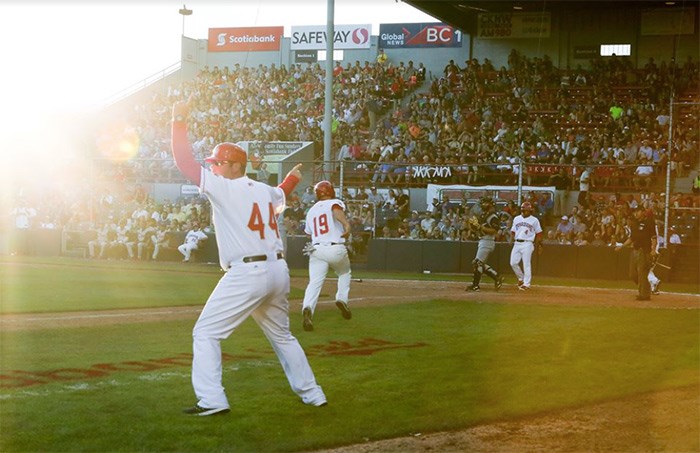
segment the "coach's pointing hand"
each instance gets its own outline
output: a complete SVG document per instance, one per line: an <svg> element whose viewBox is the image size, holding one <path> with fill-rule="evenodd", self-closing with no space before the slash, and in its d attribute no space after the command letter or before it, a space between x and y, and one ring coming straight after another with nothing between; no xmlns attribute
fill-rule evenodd
<svg viewBox="0 0 700 453"><path fill-rule="evenodd" d="M302 179L302 175L300 169L301 168L303 164L297 164L297 165L293 167L287 175L288 176L293 176L297 178L300 182Z"/></svg>

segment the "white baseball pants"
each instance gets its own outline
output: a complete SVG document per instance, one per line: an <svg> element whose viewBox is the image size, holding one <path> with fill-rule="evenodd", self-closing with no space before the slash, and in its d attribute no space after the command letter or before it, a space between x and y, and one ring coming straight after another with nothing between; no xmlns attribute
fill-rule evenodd
<svg viewBox="0 0 700 453"><path fill-rule="evenodd" d="M531 259L534 249L534 245L532 241L518 242L516 241L511 252L510 259L510 264L519 281L523 281L524 286L529 287L531 282L532 275L531 268ZM521 270L520 263L522 260L522 268Z"/></svg>
<svg viewBox="0 0 700 453"><path fill-rule="evenodd" d="M186 261L189 261L192 251L198 249L198 244L196 243L186 243L179 246L178 245L178 249L183 256Z"/></svg>
<svg viewBox="0 0 700 453"><path fill-rule="evenodd" d="M347 250L344 244L336 244L334 245L319 245L315 246L315 251L309 256L309 282L306 289L302 308L310 308L313 314L315 310L322 287L330 266L338 276L337 291L334 300L348 303L351 278L351 268Z"/></svg>
<svg viewBox="0 0 700 453"><path fill-rule="evenodd" d="M290 331L288 311L289 273L285 260L275 260L247 263L235 263L221 279L210 296L193 329L193 347L192 384L200 406L208 408L228 408L229 404L222 383L222 358L220 342L228 337L248 316L252 316L271 344L280 362L292 389L306 404L319 405L327 400L316 380L303 349Z"/></svg>

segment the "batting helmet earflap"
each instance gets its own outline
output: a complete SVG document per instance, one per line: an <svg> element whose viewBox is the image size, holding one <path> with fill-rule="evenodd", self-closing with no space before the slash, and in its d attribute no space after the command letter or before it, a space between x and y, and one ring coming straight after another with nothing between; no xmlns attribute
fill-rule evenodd
<svg viewBox="0 0 700 453"><path fill-rule="evenodd" d="M532 210L532 206L530 202L529 202L526 201L521 204L521 210Z"/></svg>
<svg viewBox="0 0 700 453"><path fill-rule="evenodd" d="M204 160L209 163L218 162L238 162L242 164L247 164L247 152L237 144L228 142L224 142L215 146L210 156Z"/></svg>
<svg viewBox="0 0 700 453"><path fill-rule="evenodd" d="M335 191L333 185L329 181L325 180L317 183L314 187L314 191L317 199L328 198L330 199L335 198Z"/></svg>

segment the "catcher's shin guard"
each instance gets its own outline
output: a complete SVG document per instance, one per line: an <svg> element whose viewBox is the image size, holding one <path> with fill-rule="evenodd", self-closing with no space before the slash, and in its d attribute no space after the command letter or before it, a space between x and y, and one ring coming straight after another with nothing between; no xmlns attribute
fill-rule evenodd
<svg viewBox="0 0 700 453"><path fill-rule="evenodd" d="M498 273L491 267L487 264L484 264L484 274L485 274L494 280L497 280L499 277Z"/></svg>
<svg viewBox="0 0 700 453"><path fill-rule="evenodd" d="M483 263L477 259L476 259L472 262L473 266L473 286L477 286L479 285L482 273Z"/></svg>

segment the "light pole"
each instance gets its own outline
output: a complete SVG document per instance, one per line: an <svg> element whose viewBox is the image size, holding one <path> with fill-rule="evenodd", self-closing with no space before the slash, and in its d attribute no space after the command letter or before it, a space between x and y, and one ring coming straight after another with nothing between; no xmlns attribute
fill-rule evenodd
<svg viewBox="0 0 700 453"><path fill-rule="evenodd" d="M185 17L193 14L193 10L188 9L187 10L186 5L183 4L183 8L179 10L179 14L183 16L182 29L182 36L184 36L185 26Z"/></svg>

